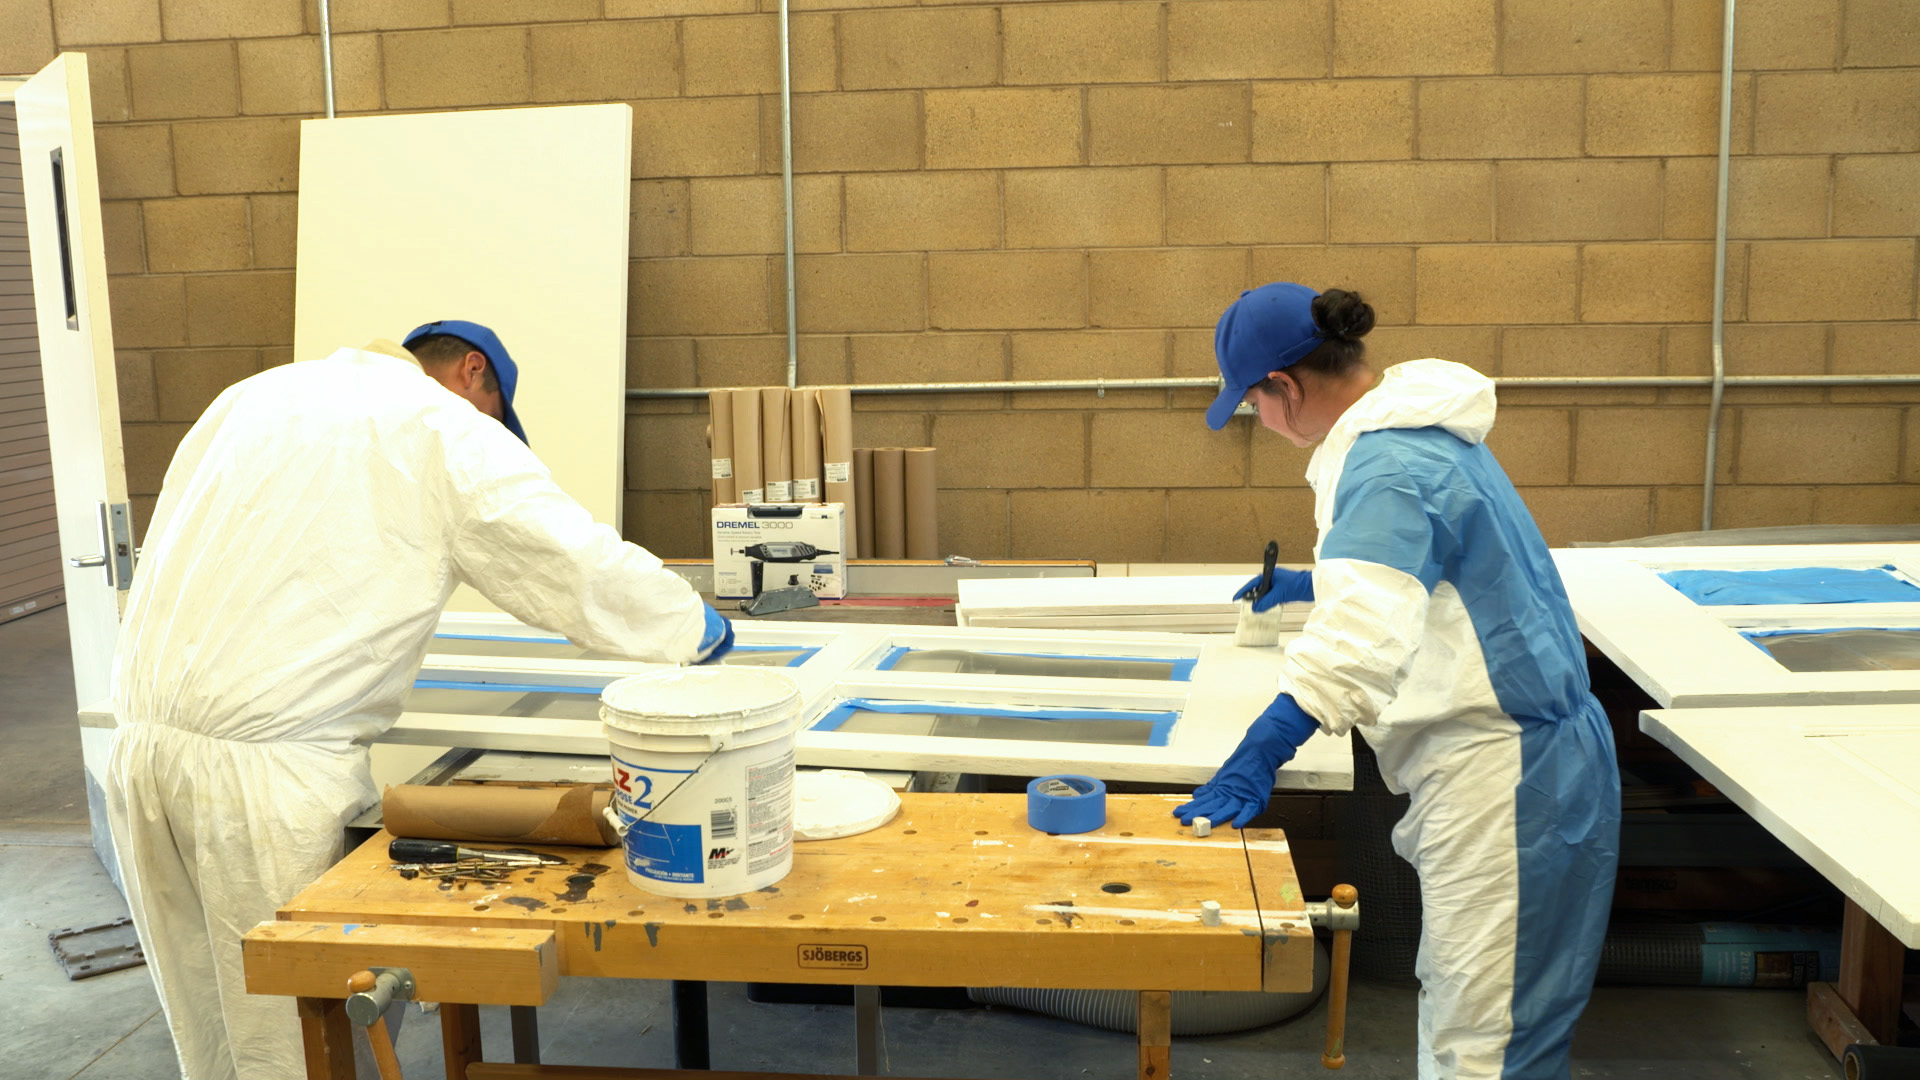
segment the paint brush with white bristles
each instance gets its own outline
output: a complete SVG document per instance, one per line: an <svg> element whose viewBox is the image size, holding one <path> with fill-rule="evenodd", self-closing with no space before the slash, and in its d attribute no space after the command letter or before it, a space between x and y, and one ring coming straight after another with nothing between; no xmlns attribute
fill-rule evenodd
<svg viewBox="0 0 1920 1080"><path fill-rule="evenodd" d="M1262 574L1236 598L1239 602L1239 611L1234 640L1236 646L1268 647L1277 646L1284 615L1283 604L1275 604L1266 611L1254 611L1254 605L1274 588L1274 578L1278 555L1277 541L1270 541L1264 550Z"/></svg>

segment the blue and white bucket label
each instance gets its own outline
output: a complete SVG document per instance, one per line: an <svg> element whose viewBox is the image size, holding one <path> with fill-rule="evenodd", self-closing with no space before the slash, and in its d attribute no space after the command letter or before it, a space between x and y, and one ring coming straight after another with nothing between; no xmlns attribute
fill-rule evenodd
<svg viewBox="0 0 1920 1080"><path fill-rule="evenodd" d="M642 758L664 757L614 746L612 758L615 785L614 806L625 825L624 858L629 872L648 881L685 886L713 886L715 895L751 890L755 875L783 872L792 848L794 754L789 740L737 751L719 751L697 768L667 768ZM700 758L674 754L675 764L699 762Z"/></svg>

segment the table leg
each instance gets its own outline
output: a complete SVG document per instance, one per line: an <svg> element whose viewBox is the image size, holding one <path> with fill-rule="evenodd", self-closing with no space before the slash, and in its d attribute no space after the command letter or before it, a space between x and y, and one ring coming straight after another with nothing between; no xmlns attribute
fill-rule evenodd
<svg viewBox="0 0 1920 1080"><path fill-rule="evenodd" d="M1903 944L1856 904L1847 900L1843 923L1840 976L1837 985L1838 993L1866 1028L1881 1044L1895 1044L1902 1002L1905 949Z"/></svg>
<svg viewBox="0 0 1920 1080"><path fill-rule="evenodd" d="M483 1061L479 1009L478 1005L442 1003L439 1011L441 1020L444 1056L447 1080L466 1080L468 1065Z"/></svg>
<svg viewBox="0 0 1920 1080"><path fill-rule="evenodd" d="M532 1006L510 1006L513 1061L518 1064L540 1064L540 1054L537 1009Z"/></svg>
<svg viewBox="0 0 1920 1080"><path fill-rule="evenodd" d="M1171 993L1166 991L1140 991L1139 996L1138 1018L1139 1080L1166 1080L1170 1075L1171 1037Z"/></svg>
<svg viewBox="0 0 1920 1080"><path fill-rule="evenodd" d="M710 1058L707 986L704 981L673 980L671 989L672 1015L674 1035L675 1067L681 1069L711 1069Z"/></svg>
<svg viewBox="0 0 1920 1080"><path fill-rule="evenodd" d="M343 999L332 999L301 997L296 999L297 1012L301 1023L306 1067L308 1080L355 1080L355 1064L350 1024Z"/></svg>
<svg viewBox="0 0 1920 1080"><path fill-rule="evenodd" d="M856 1076L880 1076L879 1034L881 1002L881 992L878 986L858 985L853 988L854 994L856 1029Z"/></svg>

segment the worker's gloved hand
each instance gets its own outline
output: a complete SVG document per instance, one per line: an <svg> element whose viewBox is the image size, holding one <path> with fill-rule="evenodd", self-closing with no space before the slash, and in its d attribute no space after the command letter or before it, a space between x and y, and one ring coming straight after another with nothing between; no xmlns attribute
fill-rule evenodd
<svg viewBox="0 0 1920 1080"><path fill-rule="evenodd" d="M705 606L705 630L699 649L698 665L717 662L731 650L735 640L734 630L731 622L722 616L712 606Z"/></svg>
<svg viewBox="0 0 1920 1080"><path fill-rule="evenodd" d="M1253 598L1262 582L1262 576L1257 575L1235 592L1233 599L1237 601L1251 599L1253 612L1265 612L1282 603L1301 601L1312 601L1314 597L1312 576L1311 572L1276 567L1273 572L1273 586L1264 596Z"/></svg>
<svg viewBox="0 0 1920 1080"><path fill-rule="evenodd" d="M1320 726L1300 708L1291 694L1282 694L1252 723L1239 746L1209 781L1195 790L1193 799L1173 810L1182 824L1190 824L1195 817L1203 816L1215 823L1243 827L1268 806L1277 769L1295 756L1297 750Z"/></svg>

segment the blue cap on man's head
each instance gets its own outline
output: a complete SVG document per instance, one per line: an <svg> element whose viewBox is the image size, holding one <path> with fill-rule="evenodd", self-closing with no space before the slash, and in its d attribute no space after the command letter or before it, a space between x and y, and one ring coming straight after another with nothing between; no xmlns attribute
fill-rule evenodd
<svg viewBox="0 0 1920 1080"><path fill-rule="evenodd" d="M1312 302L1319 294L1304 285L1281 281L1244 292L1221 316L1216 326L1216 357L1225 385L1207 411L1206 421L1212 430L1222 430L1250 389L1267 378L1270 373L1287 368L1313 351L1324 340L1313 319Z"/></svg>
<svg viewBox="0 0 1920 1080"><path fill-rule="evenodd" d="M408 348L421 338L433 335L449 335L463 339L487 357L495 373L502 395L504 425L525 444L528 440L515 412L513 402L517 381L517 366L496 334L490 329L474 322L458 320L442 320L423 325L408 333L402 344Z"/></svg>

